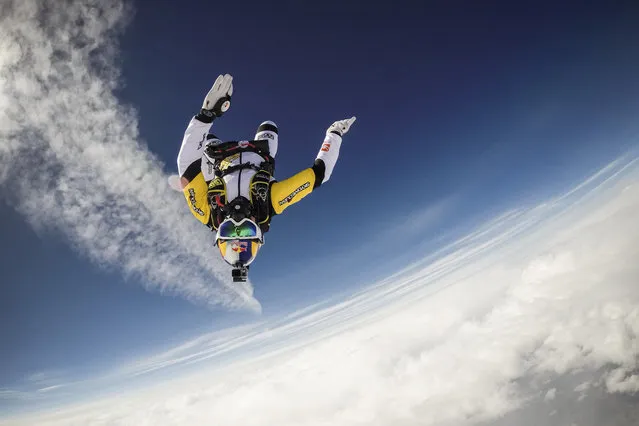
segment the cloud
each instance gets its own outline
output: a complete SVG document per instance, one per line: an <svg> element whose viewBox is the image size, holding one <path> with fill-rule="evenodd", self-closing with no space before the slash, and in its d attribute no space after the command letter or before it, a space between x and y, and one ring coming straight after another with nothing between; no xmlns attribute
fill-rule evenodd
<svg viewBox="0 0 639 426"><path fill-rule="evenodd" d="M228 268L213 252L211 236L189 214L181 195L170 190L160 162L140 140L135 110L120 103L113 93L120 83L117 37L131 18L132 12L122 1L70 1L6 0L0 8L0 184L5 195L39 232L60 231L79 252L101 266L121 269L127 276L139 278L149 290L178 294L194 302L236 308L260 309L249 283L244 286L230 283ZM176 154L180 144L176 140Z"/></svg>
<svg viewBox="0 0 639 426"><path fill-rule="evenodd" d="M193 375L161 385L46 416L24 420L46 425L152 424L157 425L205 424L232 425L356 425L507 425L562 424L578 421L581 426L599 426L603 415L608 424L623 424L625 420L639 418L633 400L615 398L638 391L639 351L639 245L639 167L634 159L614 163L595 179L573 191L530 209L510 212L447 247L424 264L414 265L334 306L311 311L282 324L262 324L260 330L248 330L245 340L269 349L265 352L247 352L254 357L217 368L203 363ZM171 359L181 362L191 350L201 356L203 348L237 343L238 334L231 332L227 343L219 333L188 343L147 363L169 365ZM589 409L599 407L596 417Z"/></svg>
<svg viewBox="0 0 639 426"><path fill-rule="evenodd" d="M27 375L24 380L29 383L40 386L51 386L56 384L62 380L65 376L65 372L61 370L45 370L41 371L37 371Z"/></svg>
<svg viewBox="0 0 639 426"><path fill-rule="evenodd" d="M0 400L8 400L27 401L35 399L35 395L31 392L26 392L14 389L0 388Z"/></svg>
<svg viewBox="0 0 639 426"><path fill-rule="evenodd" d="M38 389L37 392L42 393L50 392L54 390L60 389L61 388L65 386L63 385L52 385L54 386L50 386Z"/></svg>
<svg viewBox="0 0 639 426"><path fill-rule="evenodd" d="M556 389L554 388L552 388L548 390L545 395L544 398L545 401L551 401L555 399L556 395Z"/></svg>

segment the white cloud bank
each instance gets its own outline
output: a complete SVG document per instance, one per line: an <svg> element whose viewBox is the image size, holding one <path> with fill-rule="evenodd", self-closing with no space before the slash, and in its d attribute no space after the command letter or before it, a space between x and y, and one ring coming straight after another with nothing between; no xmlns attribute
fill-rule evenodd
<svg viewBox="0 0 639 426"><path fill-rule="evenodd" d="M178 294L194 302L236 308L246 307L259 310L259 303L253 298L250 283L243 287L230 282L228 269L214 252L210 235L189 214L181 195L170 190L160 163L140 141L135 111L119 103L113 92L118 83L118 47L116 37L129 18L130 12L120 0L86 0L74 1L42 0L4 0L0 6L0 185L10 199L36 229L46 232L55 229L62 231L79 252L101 265L119 268L128 275L140 277L148 289ZM176 140L176 154L180 142Z"/></svg>
<svg viewBox="0 0 639 426"><path fill-rule="evenodd" d="M570 418L559 417L557 406L572 392L575 405L586 394L598 390L611 398L620 393L631 394L639 391L639 169L638 162L625 159L614 163L571 192L531 209L510 212L439 252L436 257L412 267L338 305L312 312L259 333L249 326L246 339L269 351L251 359L221 367L202 364L197 374L142 391L126 393L88 405L25 420L25 424L54 425L306 425L411 425L538 424L540 413L527 414L528 424L518 417L499 423L503 416L525 410L528 405L560 420L550 424L570 424ZM139 365L140 369L162 367L175 362L190 362L224 348L218 333L211 335L212 346L202 337ZM596 417L581 415L580 426L596 426ZM613 410L606 424L615 424L613 417L633 418ZM574 385L562 385L562 379L573 376ZM228 341L232 347L239 337L233 331Z"/></svg>

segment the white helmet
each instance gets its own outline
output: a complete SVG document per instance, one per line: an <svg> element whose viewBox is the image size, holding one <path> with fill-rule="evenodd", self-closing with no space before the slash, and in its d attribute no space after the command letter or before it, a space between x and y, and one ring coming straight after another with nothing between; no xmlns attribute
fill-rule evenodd
<svg viewBox="0 0 639 426"><path fill-rule="evenodd" d="M227 218L219 225L216 237L216 243L224 260L232 266L248 266L253 262L264 241L262 232L259 226L251 219L245 218L238 222L231 218Z"/></svg>

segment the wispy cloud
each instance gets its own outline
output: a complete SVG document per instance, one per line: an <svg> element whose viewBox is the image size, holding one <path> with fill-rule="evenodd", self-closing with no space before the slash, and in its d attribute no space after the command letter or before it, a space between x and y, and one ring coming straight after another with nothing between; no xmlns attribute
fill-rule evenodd
<svg viewBox="0 0 639 426"><path fill-rule="evenodd" d="M63 385L52 385L54 386L49 386L42 388L38 389L37 392L42 393L50 392L61 388L65 386Z"/></svg>
<svg viewBox="0 0 639 426"><path fill-rule="evenodd" d="M38 397L32 392L20 391L20 390L4 388L0 388L0 401L4 400L7 401L27 401L36 399Z"/></svg>
<svg viewBox="0 0 639 426"><path fill-rule="evenodd" d="M211 237L189 214L181 195L170 190L160 162L140 140L135 109L120 103L113 93L119 82L117 37L131 17L131 11L121 0L99 1L7 0L0 7L0 185L11 201L36 229L45 232L55 229L63 232L78 252L100 265L120 269L128 276L139 278L149 290L178 294L194 302L233 308L261 309L252 295L252 285L230 284L228 269L213 252Z"/></svg>
<svg viewBox="0 0 639 426"><path fill-rule="evenodd" d="M503 416L520 412L533 419L553 416L567 400L574 402L569 419L578 418L583 426L601 425L575 404L639 391L639 245L639 165L626 159L569 193L531 209L506 214L459 241L454 248L425 264L416 265L331 307L311 311L280 324L261 324L257 328L201 337L138 366L156 368L189 361L189 352L201 359L225 345L257 343L269 350L252 360L208 370L203 363L197 374L165 385L37 419L40 425L138 424L301 425L336 424L412 425L531 424ZM627 417L625 412L610 412L608 424Z"/></svg>

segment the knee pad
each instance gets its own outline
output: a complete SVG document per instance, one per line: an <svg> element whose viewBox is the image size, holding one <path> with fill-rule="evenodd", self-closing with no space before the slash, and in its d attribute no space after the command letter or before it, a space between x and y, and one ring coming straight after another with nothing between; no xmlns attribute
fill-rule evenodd
<svg viewBox="0 0 639 426"><path fill-rule="evenodd" d="M260 124L254 137L255 140L264 139L269 141L269 149L271 157L275 157L277 152L278 146L278 127L274 122L270 121L265 121Z"/></svg>

